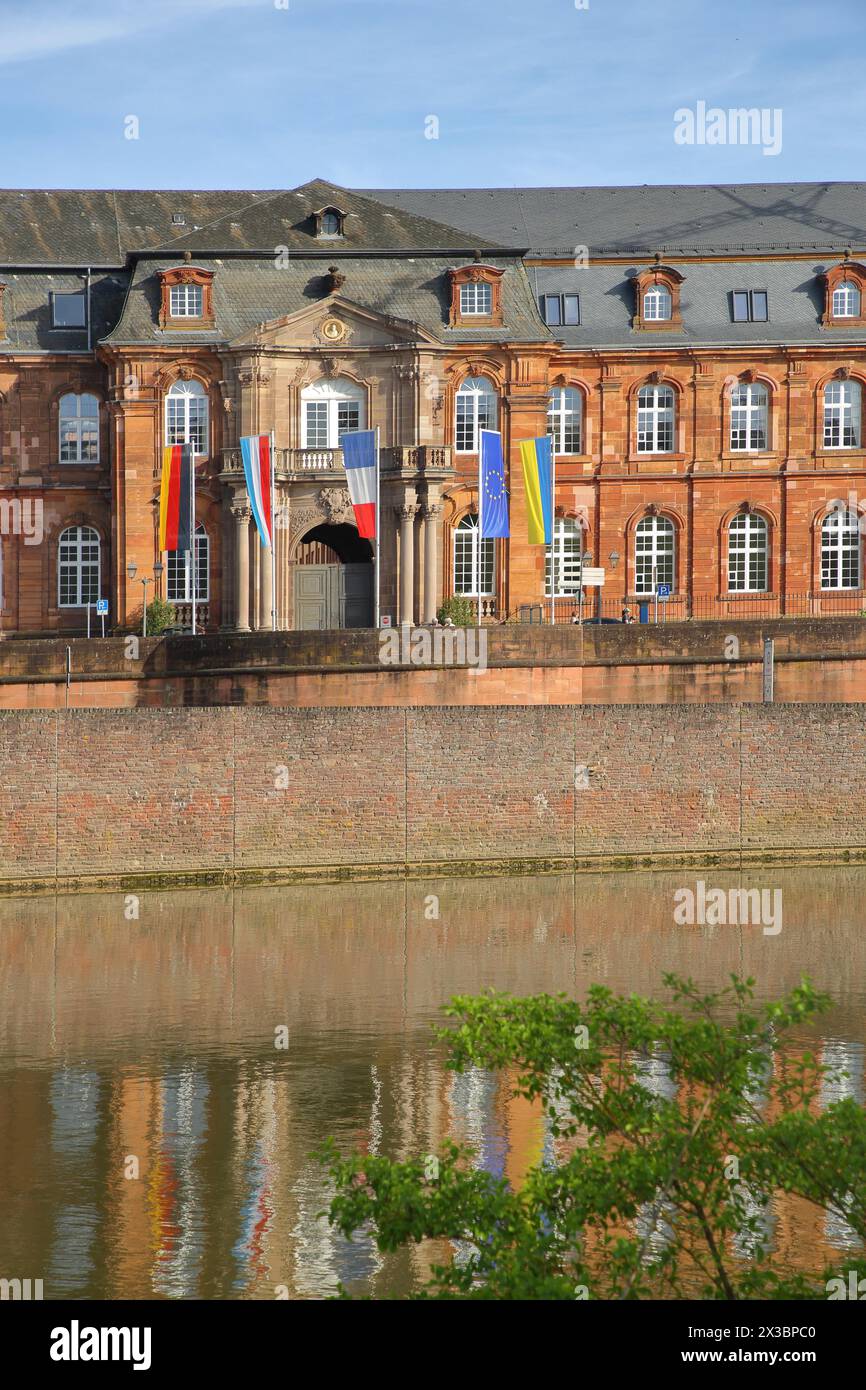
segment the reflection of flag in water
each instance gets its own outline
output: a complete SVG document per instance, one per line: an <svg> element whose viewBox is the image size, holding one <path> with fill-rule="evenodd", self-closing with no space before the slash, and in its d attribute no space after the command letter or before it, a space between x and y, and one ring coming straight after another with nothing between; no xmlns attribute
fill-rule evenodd
<svg viewBox="0 0 866 1390"><path fill-rule="evenodd" d="M164 447L160 495L159 530L159 551L191 551L194 526L194 474L193 447L190 443Z"/></svg>
<svg viewBox="0 0 866 1390"><path fill-rule="evenodd" d="M509 537L509 520L501 433L481 429L481 442L479 468L480 518L480 534L482 538Z"/></svg>
<svg viewBox="0 0 866 1390"><path fill-rule="evenodd" d="M529 544L551 544L553 527L552 488L552 441L549 435L519 442L524 480L527 510Z"/></svg>
<svg viewBox="0 0 866 1390"><path fill-rule="evenodd" d="M347 432L340 437L349 492L353 506L358 532L361 537L372 539L376 537L378 521L376 514L377 478L377 461L376 430Z"/></svg>
<svg viewBox="0 0 866 1390"><path fill-rule="evenodd" d="M256 436L242 437L240 442L245 479L252 512L262 543L265 547L270 548L272 543L273 515L273 505L271 471L271 442L269 434L261 434Z"/></svg>

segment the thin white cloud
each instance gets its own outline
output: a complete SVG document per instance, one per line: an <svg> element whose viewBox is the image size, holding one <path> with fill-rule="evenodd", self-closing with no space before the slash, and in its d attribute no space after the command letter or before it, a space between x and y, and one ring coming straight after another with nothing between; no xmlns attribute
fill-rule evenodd
<svg viewBox="0 0 866 1390"><path fill-rule="evenodd" d="M55 3L31 3L27 0L6 0L0 33L0 67L57 55L70 50L92 47L102 43L130 39L141 33L172 27L192 17L204 18L209 14L235 9L261 7L263 0L149 0L145 3L133 0L116 3L109 9L102 0L84 0L73 13Z"/></svg>

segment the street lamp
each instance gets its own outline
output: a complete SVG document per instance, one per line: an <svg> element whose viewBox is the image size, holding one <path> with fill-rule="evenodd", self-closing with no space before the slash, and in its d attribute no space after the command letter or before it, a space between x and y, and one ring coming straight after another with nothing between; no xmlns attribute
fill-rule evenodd
<svg viewBox="0 0 866 1390"><path fill-rule="evenodd" d="M147 586L151 581L150 576L142 576L139 581L144 587L142 630L142 637L147 637ZM163 571L164 567L161 562L156 562L153 567L153 578L156 585ZM137 565L131 561L127 566L127 574L130 582L135 580L137 572Z"/></svg>

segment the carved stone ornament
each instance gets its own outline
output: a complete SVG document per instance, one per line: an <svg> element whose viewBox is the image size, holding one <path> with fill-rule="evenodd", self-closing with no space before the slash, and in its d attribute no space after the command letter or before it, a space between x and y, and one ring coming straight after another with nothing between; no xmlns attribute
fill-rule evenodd
<svg viewBox="0 0 866 1390"><path fill-rule="evenodd" d="M328 520L332 524L355 524L355 516L350 497L347 489L328 488L320 491L319 498Z"/></svg>
<svg viewBox="0 0 866 1390"><path fill-rule="evenodd" d="M347 336L347 326L341 319L330 316L323 320L319 329L319 334L322 340L334 343L343 341Z"/></svg>
<svg viewBox="0 0 866 1390"><path fill-rule="evenodd" d="M340 375L343 364L342 358L334 356L324 356L322 363L322 370L326 378L333 379Z"/></svg>
<svg viewBox="0 0 866 1390"><path fill-rule="evenodd" d="M850 367L846 366L842 366L836 371L835 375L836 379L845 381L850 379L851 373Z"/></svg>
<svg viewBox="0 0 866 1390"><path fill-rule="evenodd" d="M290 539L293 543L297 537L322 524L326 519L322 510L317 507L306 507L295 511L293 507L289 512L290 522Z"/></svg>

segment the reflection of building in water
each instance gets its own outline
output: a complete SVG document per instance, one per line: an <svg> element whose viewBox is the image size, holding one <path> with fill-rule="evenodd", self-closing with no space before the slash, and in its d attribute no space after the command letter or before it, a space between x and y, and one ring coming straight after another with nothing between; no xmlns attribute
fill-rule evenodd
<svg viewBox="0 0 866 1390"><path fill-rule="evenodd" d="M861 1043L836 1039L826 1039L821 1050L821 1063L829 1070L822 1080L820 1103L822 1110L835 1103L849 1098L862 1107L864 1090L864 1047ZM861 1250L863 1242L841 1212L833 1210L826 1213L824 1227L827 1241L838 1250Z"/></svg>
<svg viewBox="0 0 866 1390"><path fill-rule="evenodd" d="M674 1235L668 1217L672 1215L674 1210L672 1203L660 1194L657 1200L642 1204L635 1220L635 1232L639 1239L645 1242L647 1259L661 1254ZM678 1087L671 1074L669 1055L654 1047L649 1053L633 1054L634 1079L657 1100L671 1101L676 1098Z"/></svg>
<svg viewBox="0 0 866 1390"><path fill-rule="evenodd" d="M206 1105L209 1088L208 1077L189 1067L181 1071L167 1073L163 1080L162 1131L153 1189L155 1217L159 1224L159 1239L153 1271L153 1287L155 1292L172 1297L190 1297L198 1291L204 1242L204 1203L198 1163L206 1132Z"/></svg>
<svg viewBox="0 0 866 1390"><path fill-rule="evenodd" d="M94 1273L95 1250L101 1221L99 1196L94 1176L101 1165L98 1158L101 1088L100 1079L96 1073L78 1068L62 1068L52 1076L50 1092L52 1119L52 1171L63 1197L57 1205L46 1292L50 1296L74 1297L83 1295Z"/></svg>

